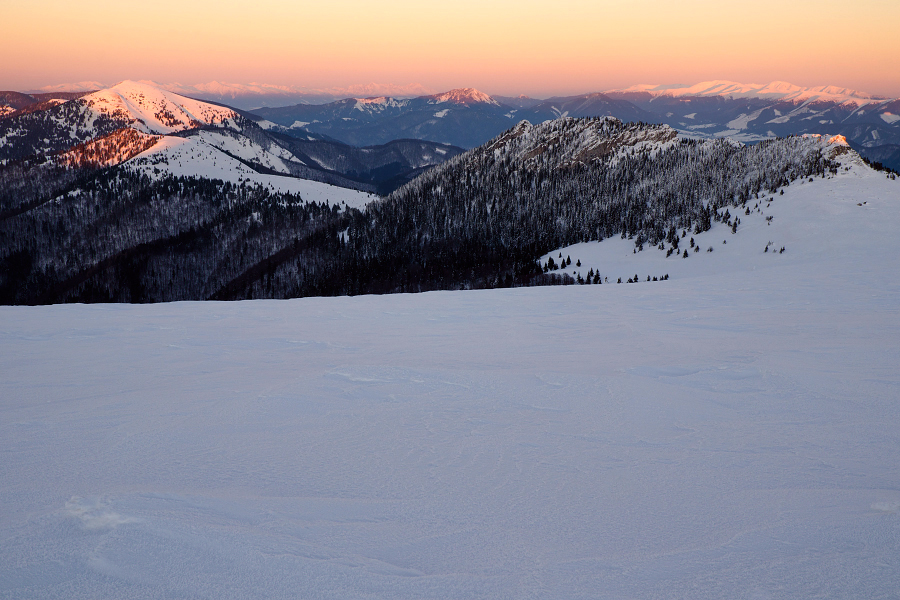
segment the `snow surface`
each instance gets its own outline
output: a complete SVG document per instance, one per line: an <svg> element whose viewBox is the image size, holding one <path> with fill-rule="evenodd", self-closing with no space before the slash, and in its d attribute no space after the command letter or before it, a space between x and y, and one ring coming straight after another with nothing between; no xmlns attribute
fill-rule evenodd
<svg viewBox="0 0 900 600"><path fill-rule="evenodd" d="M0 598L143 598L687 598L696 599L897 598L900 578L900 344L900 256L895 247L900 223L900 183L854 166L838 178L793 185L766 210L775 216L771 226L748 216L736 234L711 231L737 250L744 241L776 238L789 249L778 256L724 252L663 262L673 279L658 283L246 302L32 307L0 307ZM635 261L665 255L645 250Z"/></svg>
<svg viewBox="0 0 900 600"><path fill-rule="evenodd" d="M243 182L266 185L274 191L300 194L304 200L361 208L378 197L368 193L309 180L286 176L262 174L222 151L223 148L232 154L277 170L287 170L283 160L244 138L239 141L221 132L203 131L199 134L185 138L169 136L163 137L155 146L122 164L126 167L145 173L153 178L165 175L202 177L230 182L238 185Z"/></svg>

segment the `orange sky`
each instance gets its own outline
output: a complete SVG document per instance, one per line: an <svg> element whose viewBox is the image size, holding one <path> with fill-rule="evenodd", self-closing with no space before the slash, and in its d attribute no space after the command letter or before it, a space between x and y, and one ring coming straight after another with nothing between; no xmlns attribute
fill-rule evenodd
<svg viewBox="0 0 900 600"><path fill-rule="evenodd" d="M419 83L436 90L473 86L493 94L525 93L536 96L594 91L640 83L694 83L715 78L758 84L780 79L804 86L829 84L900 97L900 36L897 32L897 0L757 0L753 2L634 0L558 0L554 3L525 0L258 0L254 2L227 0L159 0L152 2L99 0L26 2L19 0L0 0L0 89L33 89L52 84L88 80L111 83L128 78L192 84L214 80L326 87L372 82L400 84Z"/></svg>

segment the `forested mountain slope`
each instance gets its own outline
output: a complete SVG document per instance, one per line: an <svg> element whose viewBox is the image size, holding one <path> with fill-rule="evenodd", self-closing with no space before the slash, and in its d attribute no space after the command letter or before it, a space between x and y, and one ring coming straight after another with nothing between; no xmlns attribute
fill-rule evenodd
<svg viewBox="0 0 900 600"><path fill-rule="evenodd" d="M47 160L74 167L107 167L126 163L152 178L167 175L216 178L236 183L252 180L276 191L297 191L305 185L296 183L297 178L373 193L388 193L429 167L461 152L453 146L425 141L359 149L319 139L299 139L267 130L245 114L229 107L196 100L140 82L124 81L108 89L37 103L32 95L9 96L6 101L18 104L32 102L0 119L0 166L17 161ZM355 154L355 160L342 159Z"/></svg>
<svg viewBox="0 0 900 600"><path fill-rule="evenodd" d="M707 231L713 222L725 220L734 225L746 204L799 178L832 176L839 170L835 157L852 152L842 138L794 137L745 146L726 140L698 141L678 138L674 130L664 125L626 124L612 119L562 119L535 126L523 123L479 148L451 160L408 184L350 222L348 247L354 259L366 267L353 272L372 279L342 292L412 290L465 286L490 287L543 280L534 259L549 251L569 244L618 236L632 239L636 250L656 246L664 249L678 247L677 235L682 230Z"/></svg>
<svg viewBox="0 0 900 600"><path fill-rule="evenodd" d="M867 169L842 138L794 137L745 146L726 140L699 141L679 138L669 126L626 123L607 119L562 119L535 126L524 122L481 147L458 156L424 174L386 198L361 208L321 201L297 193L276 193L254 182L143 175L127 169L74 169L42 164L6 169L0 237L4 276L0 286L5 303L85 301L153 301L282 297L573 283L572 277L555 272L540 258L556 248L614 237L627 239L634 252L653 251L669 256L684 250L684 234L701 234L720 221L740 236L742 214L798 179L834 177L848 156Z"/></svg>

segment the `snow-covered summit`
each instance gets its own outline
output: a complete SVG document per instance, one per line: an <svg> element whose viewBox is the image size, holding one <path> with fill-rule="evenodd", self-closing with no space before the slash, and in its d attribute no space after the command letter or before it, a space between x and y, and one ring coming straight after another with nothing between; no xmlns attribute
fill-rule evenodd
<svg viewBox="0 0 900 600"><path fill-rule="evenodd" d="M625 124L613 117L605 117L590 119L579 119L566 117L536 125L523 121L503 135L497 138L487 146L487 150L506 156L515 161L522 161L526 166L536 161L544 162L549 159L559 166L566 166L576 163L586 163L631 150L659 150L675 142L678 137L677 131L667 125L647 125Z"/></svg>
<svg viewBox="0 0 900 600"><path fill-rule="evenodd" d="M713 80L690 85L668 85L642 84L616 90L610 90L610 92L645 92L655 96L685 97L685 96L771 99L797 102L812 101L825 101L841 103L852 103L860 106L885 99L861 91L835 86L802 87L787 82L775 81L765 84L748 84L724 80Z"/></svg>
<svg viewBox="0 0 900 600"><path fill-rule="evenodd" d="M125 80L112 87L85 96L79 101L92 111L123 122L143 133L156 134L166 134L207 125L234 125L238 116L234 110L188 98L146 83Z"/></svg>
<svg viewBox="0 0 900 600"><path fill-rule="evenodd" d="M106 88L107 86L100 82L96 81L80 81L82 82L65 83L45 86L39 89L38 92L47 93L55 93L64 92L62 93L79 92L92 91Z"/></svg>
<svg viewBox="0 0 900 600"><path fill-rule="evenodd" d="M434 104L450 103L464 105L483 104L500 105L490 95L473 88L461 88L452 90L443 93L425 97L425 99Z"/></svg>

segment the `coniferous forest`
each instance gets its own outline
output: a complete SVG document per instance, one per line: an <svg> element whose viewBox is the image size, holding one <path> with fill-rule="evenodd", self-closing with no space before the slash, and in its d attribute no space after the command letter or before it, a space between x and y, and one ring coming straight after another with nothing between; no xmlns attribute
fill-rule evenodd
<svg viewBox="0 0 900 600"><path fill-rule="evenodd" d="M738 228L738 207L803 177L822 177L837 169L820 138L792 137L743 146L727 140L701 141L678 138L670 127L603 119L562 119L534 126L524 122L483 146L450 159L363 210L307 202L298 195L275 193L260 185L185 177L139 175L125 167L63 166L43 158L22 159L0 166L0 302L10 304L73 302L149 302L210 299L275 298L569 283L571 279L544 272L537 259L546 252L573 243L619 236L633 240L636 251L671 251L678 248L678 230L705 231L717 220Z"/></svg>

